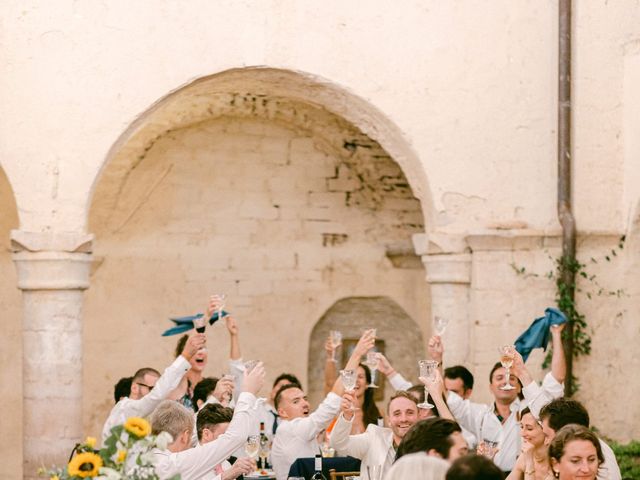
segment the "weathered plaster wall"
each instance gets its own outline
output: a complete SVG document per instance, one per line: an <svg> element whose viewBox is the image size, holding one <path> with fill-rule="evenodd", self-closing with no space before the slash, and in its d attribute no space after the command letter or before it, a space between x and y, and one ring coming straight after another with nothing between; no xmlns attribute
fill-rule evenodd
<svg viewBox="0 0 640 480"><path fill-rule="evenodd" d="M0 457L6 466L3 470L19 476L22 468L22 443L15 440L22 437L22 306L20 293L16 285L17 280L15 268L11 259L9 235L10 230L17 227L18 223L16 205L11 188L1 167L0 169L0 310L2 314L0 342L0 394L11 413L3 415L0 421Z"/></svg>
<svg viewBox="0 0 640 480"><path fill-rule="evenodd" d="M160 338L160 333L171 325L167 317L201 311L210 292L226 292L230 310L239 316L244 357L265 360L270 382L282 371L293 371L307 384L322 382L322 378L305 378L311 330L329 306L344 296L387 296L399 304L424 330L428 324L428 294L421 262L415 257L409 268L395 268L386 252L410 249L411 234L424 230L419 202L413 198L400 169L373 141L367 150L378 152L374 169L356 152L347 150L344 157L326 148L329 140L341 146L357 132L326 128L326 132L339 138L314 138L293 126L289 128L259 119L221 117L160 136L126 177L114 202L110 202L109 187L96 195L91 217L92 230L97 234L95 269L86 302L85 425L88 431L98 431L112 404L111 393L115 381L148 364L160 369L169 363L177 338ZM218 324L210 332L210 375L220 376L226 368L228 345L226 330ZM329 124L333 118L325 112L324 121Z"/></svg>

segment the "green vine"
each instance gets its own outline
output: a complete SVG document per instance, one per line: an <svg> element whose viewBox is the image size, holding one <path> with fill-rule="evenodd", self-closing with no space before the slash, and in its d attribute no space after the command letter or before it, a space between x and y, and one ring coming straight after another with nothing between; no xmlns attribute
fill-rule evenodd
<svg viewBox="0 0 640 480"><path fill-rule="evenodd" d="M591 353L591 334L584 315L577 308L575 297L571 292L582 293L590 300L595 296L604 296L622 298L625 294L624 289L608 290L599 283L595 274L590 274L587 269L587 264L562 256L556 258L549 256L555 265L554 269L546 273L545 277L554 282L556 287L555 292L555 302L559 309L564 312L568 319L573 325L573 357L585 356ZM619 240L617 246L602 258L607 262L611 262L624 247L626 236L622 235ZM540 277L538 273L527 272L525 267L517 266L513 261L510 265L517 274L525 278L532 277ZM575 284L569 285L564 282L562 273L567 270L571 272L576 280ZM549 368L552 356L552 349L549 348L542 365L543 368ZM587 289L578 287L576 282L582 278L588 285ZM578 379L573 376L574 393L579 389ZM592 256L589 261L591 265L599 263ZM563 332L563 339L569 334L566 328ZM617 312L617 317L622 316L623 312Z"/></svg>

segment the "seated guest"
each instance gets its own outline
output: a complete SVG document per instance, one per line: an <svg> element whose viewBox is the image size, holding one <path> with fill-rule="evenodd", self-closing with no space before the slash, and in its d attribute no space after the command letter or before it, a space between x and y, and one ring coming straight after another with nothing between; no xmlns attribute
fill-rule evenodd
<svg viewBox="0 0 640 480"><path fill-rule="evenodd" d="M102 434L102 440L106 439L114 426L125 423L128 417L147 417L162 400L166 399L171 391L176 387L190 367L190 360L206 343L205 334L194 334L188 339L182 352L162 374L151 368L139 369L133 377L129 396L122 399L112 409L103 427Z"/></svg>
<svg viewBox="0 0 640 480"><path fill-rule="evenodd" d="M551 442L562 427L569 424L576 424L588 428L590 421L589 415L585 407L579 402L575 400L564 398L559 398L542 407L539 416L547 443ZM621 480L621 473L614 452L603 440L597 439L602 453L603 459L598 471L597 478L601 480Z"/></svg>
<svg viewBox="0 0 640 480"><path fill-rule="evenodd" d="M341 381L337 378L332 389L314 413L310 413L310 406L306 396L299 386L291 384L283 386L276 395L274 403L281 421L276 433L271 452L272 465L278 480L286 480L292 463L298 458L305 457L314 457L319 450L316 436L329 425L340 409L341 396L344 389ZM372 330L367 330L359 340L347 364L344 369L355 369L360 358L370 349L374 346L375 338Z"/></svg>
<svg viewBox="0 0 640 480"><path fill-rule="evenodd" d="M503 472L490 460L484 456L476 455L468 455L458 459L452 464L445 477L446 480L503 480Z"/></svg>
<svg viewBox="0 0 640 480"><path fill-rule="evenodd" d="M506 480L532 480L536 479L545 480L553 480L553 474L550 467L548 452L548 447L545 441L545 436L541 425L527 407L521 413L521 421L522 452L518 458L514 468L508 476Z"/></svg>
<svg viewBox="0 0 640 480"><path fill-rule="evenodd" d="M384 478L384 480L405 480L409 479L432 480L444 480L447 471L449 467L449 463L436 457L425 455L427 454L421 452L405 455L391 467Z"/></svg>
<svg viewBox="0 0 640 480"><path fill-rule="evenodd" d="M156 435L162 432L167 432L172 436L173 442L167 446L167 450L156 449L154 453L156 460L156 472L161 480L168 479L176 475L180 475L181 480L197 480L211 474L212 469L225 460L244 443L251 430L256 400L255 396L264 383L264 369L261 363L244 376L243 383L244 392L239 395L232 419L225 433L220 435L217 439L195 448L190 448L192 433L194 428L193 413L177 402L171 401L165 401L158 406L151 416L152 433Z"/></svg>
<svg viewBox="0 0 640 480"><path fill-rule="evenodd" d="M390 399L387 410L389 428L370 424L364 433L354 435L350 435L351 425L354 420L354 394L344 392L341 404L341 412L331 434L330 444L340 456L349 456L361 459L361 479L368 479L368 468L373 466L382 465L383 475L391 466L395 458L396 449L407 432L418 420L418 409L415 397L404 391L398 391Z"/></svg>
<svg viewBox="0 0 640 480"><path fill-rule="evenodd" d="M225 433L233 417L233 410L220 404L206 404L198 413L196 423L197 434L199 443L203 445L218 439L221 435ZM239 458L231 457L223 462L215 466L212 471L214 473L202 479L211 478L214 480L230 480L235 479L244 474L245 475L255 470L255 461L248 457Z"/></svg>
<svg viewBox="0 0 640 480"><path fill-rule="evenodd" d="M569 424L557 431L555 436L549 447L549 455L551 459L551 464L555 477L561 480L573 480L578 478L584 480L595 480L600 466L604 460L601 444L597 436L586 427L575 424Z"/></svg>
<svg viewBox="0 0 640 480"><path fill-rule="evenodd" d="M509 381L513 389L505 391L503 388L507 382L505 369L499 362L495 364L490 373L490 388L494 401L490 404L480 404L471 402L450 391L447 398L447 403L456 420L464 427L475 435L481 445L483 441L499 442L500 448L494 458L494 462L505 472L510 472L514 467L521 448L519 413L527 406L535 417L539 412L541 407L551 399L563 395L563 383L566 370L561 337L562 326L551 328L553 351L551 372L546 375L541 387L536 383L527 372L521 357L514 349L511 353L514 357L513 368L515 375L511 375ZM526 403L519 396L523 390ZM518 377L522 378L522 383L518 382Z"/></svg>
<svg viewBox="0 0 640 480"><path fill-rule="evenodd" d="M197 412L205 405L213 403L221 403L227 407L234 389L234 383L232 379L226 378L206 377L195 386L192 397L194 410Z"/></svg>
<svg viewBox="0 0 640 480"><path fill-rule="evenodd" d="M449 462L452 462L458 458L468 453L468 446L462 435L460 426L456 422L449 419L435 417L429 419L418 421L405 435L397 449L396 460L407 454L421 452L444 459Z"/></svg>
<svg viewBox="0 0 640 480"><path fill-rule="evenodd" d="M425 389L424 385L420 384L411 386L407 391L407 393L411 394L416 400L419 405L425 402ZM428 418L440 416L437 407L434 405L434 407L430 409L422 408L418 408L418 420L423 420ZM431 394L429 393L426 398L426 401L433 405L434 403Z"/></svg>
<svg viewBox="0 0 640 480"><path fill-rule="evenodd" d="M124 377L119 380L114 387L114 398L116 404L125 397L129 396L131 388L133 377Z"/></svg>

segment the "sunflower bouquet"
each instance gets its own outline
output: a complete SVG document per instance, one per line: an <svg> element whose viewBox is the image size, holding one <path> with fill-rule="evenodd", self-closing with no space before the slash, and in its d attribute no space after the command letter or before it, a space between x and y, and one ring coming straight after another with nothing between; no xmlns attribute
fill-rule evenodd
<svg viewBox="0 0 640 480"><path fill-rule="evenodd" d="M79 480L84 479L107 480L159 480L155 470L155 458L153 452L153 448L165 449L172 440L168 433L163 432L156 436L150 435L151 429L149 423L143 418L131 417L124 424L113 427L109 436L101 449L95 450L96 439L90 436L82 443L77 445L73 455L66 467L47 470L42 468L38 471L42 476L46 476L51 480ZM169 480L180 480L178 475Z"/></svg>

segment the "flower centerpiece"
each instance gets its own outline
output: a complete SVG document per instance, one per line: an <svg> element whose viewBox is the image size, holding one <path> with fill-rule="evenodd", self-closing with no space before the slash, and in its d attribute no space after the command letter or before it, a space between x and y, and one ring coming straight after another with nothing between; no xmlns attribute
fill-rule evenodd
<svg viewBox="0 0 640 480"><path fill-rule="evenodd" d="M150 435L151 427L145 419L131 416L124 424L113 427L102 448L95 450L96 438L88 437L84 442L77 445L71 458L66 467L55 467L49 470L41 468L38 473L43 476L47 476L51 480L81 480L85 479L106 480L160 480L155 471L155 458L153 448L165 449L172 440L168 433L163 432L156 436ZM169 480L179 480L179 474Z"/></svg>

